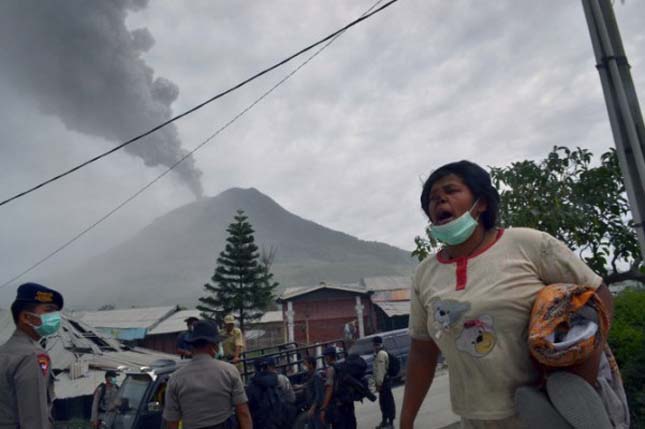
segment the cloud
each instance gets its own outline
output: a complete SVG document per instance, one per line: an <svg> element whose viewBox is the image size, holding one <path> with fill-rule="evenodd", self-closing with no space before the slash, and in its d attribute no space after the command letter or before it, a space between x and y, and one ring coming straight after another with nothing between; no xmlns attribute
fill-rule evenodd
<svg viewBox="0 0 645 429"><path fill-rule="evenodd" d="M147 1L106 1L99 4L82 1L49 1L45 2L25 0L17 2L3 2L0 8L0 48L2 52L3 74L6 81L20 89L23 97L33 97L43 113L56 116L70 129L119 143L133 137L172 117L170 106L176 99L180 90L170 80L155 76L152 68L141 59L141 54L154 46L154 39L145 27L130 32L124 24L128 10L139 10L146 6ZM170 125L142 141L129 146L124 150L143 159L147 166L171 166L187 153L181 147L175 125ZM177 172L196 196L202 196L200 173L195 167L193 159L188 159L177 168Z"/></svg>
<svg viewBox="0 0 645 429"><path fill-rule="evenodd" d="M556 0L495 2L403 0L348 32L300 72L195 156L195 168L203 171L202 182L207 196L234 186L259 188L293 213L367 240L378 240L411 249L414 235L422 234L425 220L419 207L420 180L444 163L466 158L484 165L502 166L518 160L543 158L554 145L582 146L599 154L614 145L581 4ZM150 98L164 108L183 111L343 25L364 12L373 2L318 1L228 2L195 1L190 3L158 0L134 11L118 1L120 34L128 34L128 43L140 62L168 80L149 80ZM123 155L102 161L84 173L0 212L4 241L0 252L13 255L0 263L1 272L13 272L114 205L159 172L159 168L143 168L142 162ZM2 118L7 144L1 146L0 166L8 179L0 181L0 195L6 195L108 146L110 137L85 138L79 126L68 131L37 109L47 95L32 95L37 89L11 86L16 77L3 72L0 89L14 112ZM34 275L47 277L47 270L82 263L84 254L95 254L128 236L157 216L191 199L174 180L164 180L151 189L147 196L126 209ZM182 141L186 150L196 146L297 65L298 61L178 122L174 141ZM645 32L639 19L645 14L645 3L633 1L614 5L638 92L645 93ZM75 49L78 56L71 64L85 69L92 58L103 69L111 64L108 53ZM57 59L47 56L37 61L43 71ZM28 27L30 41L45 31ZM83 81L82 97L94 87ZM131 97L128 106L139 106L138 97ZM86 10L84 16L100 13ZM47 14L57 16L51 6Z"/></svg>

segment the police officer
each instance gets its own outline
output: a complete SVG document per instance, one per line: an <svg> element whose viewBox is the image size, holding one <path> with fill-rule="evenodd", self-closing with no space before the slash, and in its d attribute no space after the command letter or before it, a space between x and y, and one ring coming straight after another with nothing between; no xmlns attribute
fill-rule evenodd
<svg viewBox="0 0 645 429"><path fill-rule="evenodd" d="M194 325L199 319L191 316L184 320L187 326L187 330L179 334L176 341L176 351L178 355L180 355L181 359L186 359L190 358L192 354L190 345L187 340L190 336Z"/></svg>
<svg viewBox="0 0 645 429"><path fill-rule="evenodd" d="M227 429L231 419L235 415L240 429L251 429L252 425L247 398L239 372L233 365L214 359L217 352L219 339L216 326L211 321L199 321L194 326L192 334L188 340L192 347L192 358L187 365L174 372L169 380L166 392L163 415L167 429L177 429L181 420L184 429Z"/></svg>
<svg viewBox="0 0 645 429"><path fill-rule="evenodd" d="M36 283L25 283L18 288L16 298L11 306L11 310L16 329L11 338L0 347L0 411L0 428L49 429L53 427L53 420L51 414L51 407L54 400L54 379L52 374L50 357L39 343L41 339L57 332L60 326L61 318L59 311L63 309L63 298L60 293Z"/></svg>
<svg viewBox="0 0 645 429"><path fill-rule="evenodd" d="M375 336L372 341L374 352L373 371L376 390L379 392L379 403L382 416L382 422L375 428L380 429L393 429L396 411L395 404L391 388L391 380L388 375L389 365L389 355L383 345L383 340L381 336Z"/></svg>
<svg viewBox="0 0 645 429"><path fill-rule="evenodd" d="M113 370L108 370L105 374L105 382L100 384L95 390L93 398L90 421L93 429L101 427L101 423L104 419L106 412L111 411L114 406L119 387L116 383L117 373Z"/></svg>
<svg viewBox="0 0 645 429"><path fill-rule="evenodd" d="M353 401L349 400L342 400L336 396L339 387L337 385L339 380L337 380L339 374L336 373L336 368L337 352L335 347L329 346L322 352L327 366L324 390L324 397L320 413L320 420L327 424L331 425L332 429L357 429L357 421L355 415L355 409ZM340 389L344 388L340 385Z"/></svg>

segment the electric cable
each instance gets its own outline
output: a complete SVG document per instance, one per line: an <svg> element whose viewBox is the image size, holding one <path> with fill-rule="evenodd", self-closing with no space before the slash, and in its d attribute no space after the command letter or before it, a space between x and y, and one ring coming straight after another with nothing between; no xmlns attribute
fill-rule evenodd
<svg viewBox="0 0 645 429"><path fill-rule="evenodd" d="M343 33L350 28L378 13L399 0L391 0L379 8L360 17L333 33L293 54L273 65L259 72L243 81L184 112L171 118L147 131L132 138L107 151L100 154L76 166L38 184L14 195L0 202L1 206L27 195L78 170L107 156L125 147L186 116L198 110L216 100L246 85L256 79L276 69L297 57Z"/></svg>
<svg viewBox="0 0 645 429"><path fill-rule="evenodd" d="M342 35L344 31L338 33L297 67L266 91L248 106L236 115L197 146L172 165L165 170L155 178L90 225L82 230L64 243L42 258L15 276L0 285L0 289L7 286L39 266L66 248L113 215L115 213L140 195L165 176L185 160L189 158L244 115L265 98L294 75L316 57ZM362 15L364 17L369 16L371 10L378 6L383 0L379 0ZM388 3L389 5L399 0L393 0Z"/></svg>

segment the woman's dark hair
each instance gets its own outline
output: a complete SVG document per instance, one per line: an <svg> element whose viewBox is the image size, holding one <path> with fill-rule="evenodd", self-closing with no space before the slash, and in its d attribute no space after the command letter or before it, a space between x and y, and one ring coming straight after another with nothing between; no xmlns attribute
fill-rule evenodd
<svg viewBox="0 0 645 429"><path fill-rule="evenodd" d="M487 204L487 210L481 216L484 227L488 230L496 226L497 222L500 198L498 192L491 182L490 176L488 172L478 165L469 161L463 160L444 165L433 172L431 174L425 182L423 188L420 199L422 209L427 216L430 217L428 210L430 198L430 192L434 183L446 176L453 174L461 178L473 194L476 199L485 200Z"/></svg>

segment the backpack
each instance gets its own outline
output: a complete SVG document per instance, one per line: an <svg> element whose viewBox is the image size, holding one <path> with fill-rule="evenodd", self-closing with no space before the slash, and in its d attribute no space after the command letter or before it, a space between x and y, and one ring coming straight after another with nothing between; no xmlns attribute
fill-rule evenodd
<svg viewBox="0 0 645 429"><path fill-rule="evenodd" d="M257 399L257 407L253 407L252 413L254 421L262 422L262 427L270 429L279 429L289 427L289 420L292 413L289 405L286 401L278 385L266 387L258 385L252 381L251 383Z"/></svg>
<svg viewBox="0 0 645 429"><path fill-rule="evenodd" d="M370 392L368 382L365 376L367 365L364 359L357 355L351 354L346 357L345 361L334 365L334 398L340 402L345 403L363 400Z"/></svg>
<svg viewBox="0 0 645 429"><path fill-rule="evenodd" d="M387 370L387 376L392 377L397 377L399 374L401 370L401 362L399 358L391 353L386 351L388 355L389 364Z"/></svg>

